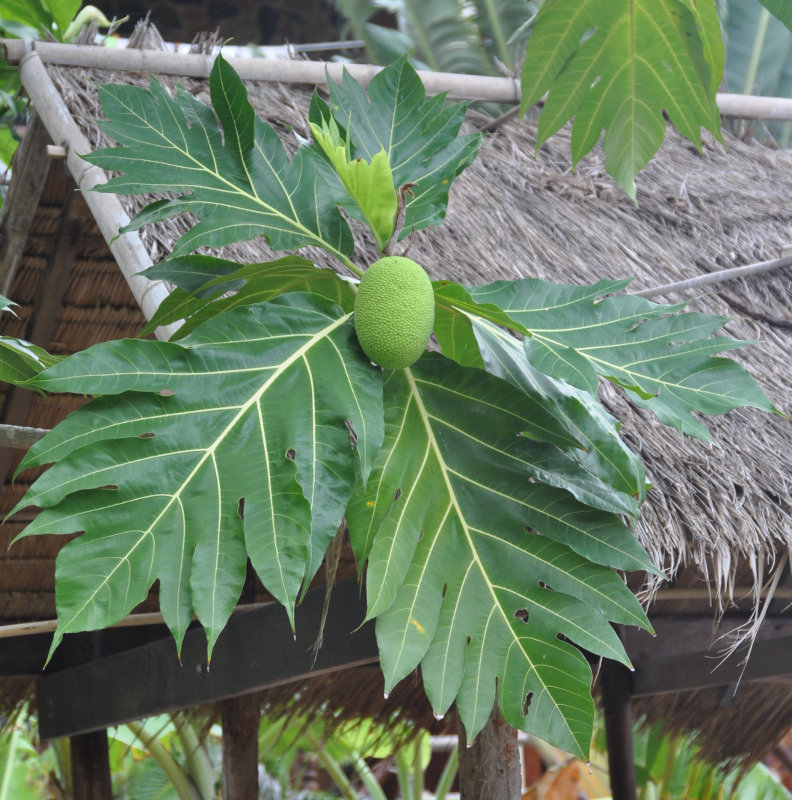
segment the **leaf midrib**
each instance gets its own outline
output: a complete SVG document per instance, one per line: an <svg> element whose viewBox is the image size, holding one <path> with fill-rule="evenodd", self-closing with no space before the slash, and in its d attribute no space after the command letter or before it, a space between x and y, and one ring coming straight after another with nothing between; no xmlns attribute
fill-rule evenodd
<svg viewBox="0 0 792 800"><path fill-rule="evenodd" d="M410 369L406 367L405 374L431 448L434 452L449 499L449 505L455 512L474 562L491 597L494 609L498 611L513 640L521 649L525 653L520 644L499 601L475 546L468 524L458 502L449 477L449 472L430 422L431 417L423 403L414 375ZM566 718L558 707L548 687L543 682L536 671L537 666L533 665L535 674L566 723ZM525 654L526 661L532 663L529 655ZM482 657L479 661L479 671L483 662ZM442 529L438 528L438 538ZM574 734L570 728L570 733L574 739Z"/></svg>

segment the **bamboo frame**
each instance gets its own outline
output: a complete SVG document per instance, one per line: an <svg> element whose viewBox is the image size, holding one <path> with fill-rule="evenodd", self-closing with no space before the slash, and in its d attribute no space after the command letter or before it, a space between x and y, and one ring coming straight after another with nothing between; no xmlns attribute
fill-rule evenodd
<svg viewBox="0 0 792 800"><path fill-rule="evenodd" d="M792 254L784 254L779 258L737 267L730 268L684 280L636 292L637 296L647 298L690 289L696 289L703 286L720 283L770 271L792 265Z"/></svg>
<svg viewBox="0 0 792 800"><path fill-rule="evenodd" d="M125 71L135 71L206 79L209 75L214 58L210 56L135 49L113 49L84 45L71 45L48 42L34 42L12 39L0 39L0 52L4 60L13 64L20 63L28 53L35 52L46 64ZM313 85L325 85L328 77L340 82L345 69L361 84L366 85L381 68L367 65L265 58L235 57L228 59L243 79ZM419 71L420 76L429 95L447 91L451 98L513 104L519 104L521 97L519 80L505 77L478 76L426 71ZM718 93L716 99L721 115L748 119L792 120L792 98L769 97L723 93Z"/></svg>
<svg viewBox="0 0 792 800"><path fill-rule="evenodd" d="M165 283L161 281L153 282L137 274L151 265L151 260L138 234L134 232L119 235L119 230L131 220L116 196L87 191L108 181L105 171L87 163L77 154L91 152L91 146L74 121L49 76L37 50L31 48L19 61L20 76L23 84L55 144L65 145L67 149L66 164L78 188L83 191L85 200L146 319L150 319L169 292ZM162 339L168 339L177 326L157 328L156 335Z"/></svg>

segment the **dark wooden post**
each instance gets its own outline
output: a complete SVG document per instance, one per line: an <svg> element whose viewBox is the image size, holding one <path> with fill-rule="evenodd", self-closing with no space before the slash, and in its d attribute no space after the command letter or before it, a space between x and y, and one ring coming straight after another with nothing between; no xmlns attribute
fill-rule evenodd
<svg viewBox="0 0 792 800"><path fill-rule="evenodd" d="M113 800L109 759L108 744L106 730L101 730L70 737L70 759L74 800Z"/></svg>
<svg viewBox="0 0 792 800"><path fill-rule="evenodd" d="M459 780L461 800L521 800L522 779L517 732L501 716L496 703L487 722L470 746L468 746L464 729L458 717L457 723L459 739Z"/></svg>
<svg viewBox="0 0 792 800"><path fill-rule="evenodd" d="M223 800L247 800L258 797L258 736L260 717L259 692L226 699L220 702L222 733L222 778Z"/></svg>
<svg viewBox="0 0 792 800"><path fill-rule="evenodd" d="M637 800L637 796L633 741L633 720L630 705L630 697L632 682L632 673L625 667L617 662L605 660L600 673L600 682L608 756L612 800Z"/></svg>

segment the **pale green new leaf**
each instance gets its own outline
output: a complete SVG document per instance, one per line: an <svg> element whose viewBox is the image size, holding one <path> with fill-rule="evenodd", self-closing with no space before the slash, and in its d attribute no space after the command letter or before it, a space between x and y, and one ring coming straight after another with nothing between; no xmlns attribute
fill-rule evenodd
<svg viewBox="0 0 792 800"><path fill-rule="evenodd" d="M65 632L101 628L118 621L143 599L158 578L161 611L179 645L194 612L206 629L210 652L242 590L247 556L266 587L293 614L295 599L304 581L312 577L341 520L357 474L365 480L382 437L381 377L360 352L348 312L320 298L295 292L269 303L235 309L206 322L180 344L132 339L101 344L70 357L30 382L39 389L103 395L71 415L31 449L20 468L57 462L37 480L15 510L32 504L44 509L21 535L85 532L60 550L55 571L58 624L53 650ZM357 442L353 451L350 428Z"/></svg>
<svg viewBox="0 0 792 800"><path fill-rule="evenodd" d="M171 338L172 341L182 338L208 319L229 309L266 301L285 293L305 291L327 298L348 311L353 310L355 293L352 284L339 278L333 270L316 267L310 260L296 256L289 256L270 262L245 264L205 255L193 254L161 262L141 273L150 279L167 281L177 286L162 302L142 333L153 332L158 326L170 324L185 318L184 323Z"/></svg>
<svg viewBox="0 0 792 800"><path fill-rule="evenodd" d="M481 135L459 133L466 109L465 103L446 105L444 94L427 99L423 83L406 59L402 58L384 69L372 79L367 92L346 72L340 85L331 80L329 84L330 104L326 104L315 96L311 106L310 122L319 127L332 117L351 145L351 156L370 162L384 150L393 175L394 188L410 184L405 199L405 211L402 237L431 225L440 225L444 219L451 182L473 161L481 142Z"/></svg>
<svg viewBox="0 0 792 800"><path fill-rule="evenodd" d="M317 153L309 147L300 147L291 161L275 131L255 115L239 77L219 55L211 71L210 86L214 111L180 87L173 98L154 78L149 91L134 86L104 85L99 94L105 118L101 127L122 146L101 149L85 156L87 160L110 171L123 173L96 190L126 194L176 192L177 198L152 202L123 230L129 230L188 211L196 215L200 221L175 243L171 256L184 255L202 246L217 247L263 235L274 250L292 249L307 245L318 245L342 258L353 250L353 237L337 206L337 192L324 180L316 163Z"/></svg>
<svg viewBox="0 0 792 800"><path fill-rule="evenodd" d="M310 123L310 128L314 138L330 161L346 190L357 205L375 237L378 249L382 251L389 242L394 229L398 207L398 201L392 172L384 149L368 160L351 157L349 141L342 138L336 121L332 117L328 120L323 118L320 124Z"/></svg>
<svg viewBox="0 0 792 800"><path fill-rule="evenodd" d="M572 131L572 156L574 165L593 148L605 130L604 146L607 170L631 197L635 197L634 177L654 155L665 137L665 113L687 138L699 145L702 126L720 136L720 119L715 99L718 58L716 40L720 35L716 14L692 12L689 0L548 0L539 12L528 46L522 74L522 111L527 110L548 91L539 122L537 147L574 116Z"/></svg>
<svg viewBox="0 0 792 800"><path fill-rule="evenodd" d="M632 534L616 514L582 504L569 493L577 490L591 500L590 485L579 464L571 481L561 465L556 441L563 428L546 415L544 440L520 435L543 409L538 395L526 393L480 370L463 368L440 356L426 356L407 370L388 372L385 384L386 436L367 489L356 494L347 512L351 540L360 559L368 557L367 590L370 617L377 616L377 634L387 691L419 664L434 713L443 714L454 700L471 739L483 726L494 702L497 679L501 709L509 722L580 755L588 750L593 713L589 690L591 675L586 659L570 641L594 653L628 662L610 622L648 626L638 602L612 567L615 551L626 569L646 569L647 557L635 554ZM609 506L614 497L599 496Z"/></svg>
<svg viewBox="0 0 792 800"><path fill-rule="evenodd" d="M525 335L525 350L533 366L588 391L592 378L570 367L568 351L577 353L576 368L587 362L591 372L604 377L627 389L633 402L649 409L663 422L689 435L708 440L709 430L691 413L721 414L743 404L767 411L776 410L752 377L738 364L727 358L718 358L714 355L750 344L724 336L714 336L729 319L720 316L684 311L684 304L668 306L630 295L605 296L624 288L627 282L603 280L591 286L569 286L532 279L513 281L502 281L468 290L473 301L485 304L480 316L491 318L489 310L495 304L513 321L507 326ZM467 313L477 313L468 303L459 307Z"/></svg>

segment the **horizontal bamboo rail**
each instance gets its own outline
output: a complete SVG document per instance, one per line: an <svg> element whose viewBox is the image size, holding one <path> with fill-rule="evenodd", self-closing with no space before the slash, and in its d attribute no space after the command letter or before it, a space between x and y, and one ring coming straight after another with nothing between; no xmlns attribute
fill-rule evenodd
<svg viewBox="0 0 792 800"><path fill-rule="evenodd" d="M28 52L35 51L45 64L171 75L207 79L215 56L132 49L117 49L46 42L33 42L16 39L0 39L0 53L6 62L17 65ZM345 68L360 84L366 85L381 68L367 65L269 58L235 57L228 59L243 79L313 85L326 85L328 75L335 81L340 81ZM511 78L425 71L419 71L420 76L429 95L447 91L452 98L515 104L521 102L520 81ZM792 120L792 98L771 97L718 93L716 98L721 115L748 119Z"/></svg>

